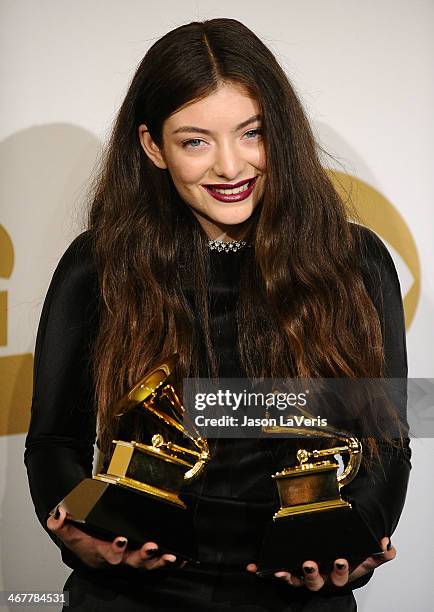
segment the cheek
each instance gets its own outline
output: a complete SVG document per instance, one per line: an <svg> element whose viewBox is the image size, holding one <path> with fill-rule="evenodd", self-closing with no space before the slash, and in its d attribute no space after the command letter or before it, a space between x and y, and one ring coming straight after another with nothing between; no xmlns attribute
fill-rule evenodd
<svg viewBox="0 0 434 612"><path fill-rule="evenodd" d="M265 150L263 146L261 146L256 149L253 164L255 167L262 171L265 171L266 167L266 159Z"/></svg>
<svg viewBox="0 0 434 612"><path fill-rule="evenodd" d="M169 160L169 168L173 181L180 186L190 187L200 182L206 172L207 166L204 159L202 159L191 157L179 159L179 157L176 159Z"/></svg>

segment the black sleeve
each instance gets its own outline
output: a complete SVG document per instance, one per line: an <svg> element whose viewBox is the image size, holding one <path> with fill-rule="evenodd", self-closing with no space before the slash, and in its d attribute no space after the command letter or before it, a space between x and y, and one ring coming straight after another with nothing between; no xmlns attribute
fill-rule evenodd
<svg viewBox="0 0 434 612"><path fill-rule="evenodd" d="M404 315L399 281L393 261L383 242L371 231L365 228L360 228L361 236L361 264L365 284L379 315L382 331L385 356L385 378L400 379L406 386L407 372L407 359ZM404 504L411 466L410 462L411 454L408 437L403 440L403 448L398 450L380 444L380 452L381 462L374 463L370 472L362 465L357 476L343 491L347 500L354 504L373 531L374 535L379 539L386 536L391 536L397 526ZM351 584L353 589L364 585L372 577L372 572ZM401 418L406 423L406 400L400 407Z"/></svg>
<svg viewBox="0 0 434 612"><path fill-rule="evenodd" d="M27 437L24 459L27 470L31 494L39 521L62 551L62 557L67 564L74 567L81 563L45 526L49 512L64 498L66 494L84 478L92 475L93 452L96 433L96 419L94 407L90 354L98 323L98 286L96 270L92 260L90 235L87 231L76 239L63 256L54 274L44 303L37 336L35 352L33 393L30 425Z"/></svg>

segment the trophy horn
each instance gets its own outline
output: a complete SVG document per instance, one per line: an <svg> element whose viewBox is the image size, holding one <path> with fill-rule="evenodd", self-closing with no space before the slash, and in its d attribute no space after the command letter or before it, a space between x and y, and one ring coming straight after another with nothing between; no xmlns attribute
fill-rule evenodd
<svg viewBox="0 0 434 612"><path fill-rule="evenodd" d="M107 471L94 477L107 482L115 479L117 483L136 488L145 493L184 507L184 503L179 497L179 492L184 482L189 481L198 476L210 459L210 455L207 441L199 435L186 414L182 403L173 385L170 380L179 358L178 354L173 354L154 366L116 405L115 414L120 421L128 421L129 416L133 416L133 420L140 423L141 430L140 439L129 442L122 440L112 440L115 446Z"/></svg>

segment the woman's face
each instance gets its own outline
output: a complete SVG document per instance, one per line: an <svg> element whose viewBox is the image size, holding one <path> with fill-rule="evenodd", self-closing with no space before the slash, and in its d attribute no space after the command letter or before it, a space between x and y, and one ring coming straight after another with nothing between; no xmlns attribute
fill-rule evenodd
<svg viewBox="0 0 434 612"><path fill-rule="evenodd" d="M164 123L161 150L152 140L145 125L140 125L139 132L141 143L146 153L159 168L167 168L175 186L182 199L191 209L210 239L241 238L245 232L248 221L263 195L265 183L265 155L261 132L261 120L258 103L239 86L232 84L224 84L214 93L181 109L170 116Z"/></svg>

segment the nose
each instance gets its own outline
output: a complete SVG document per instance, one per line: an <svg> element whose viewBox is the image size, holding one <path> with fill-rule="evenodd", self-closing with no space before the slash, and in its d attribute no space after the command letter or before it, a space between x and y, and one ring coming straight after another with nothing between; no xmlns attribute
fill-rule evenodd
<svg viewBox="0 0 434 612"><path fill-rule="evenodd" d="M216 150L213 168L215 174L220 177L224 178L229 181L232 181L241 176L245 165L245 162L235 144L230 142L224 142L219 145Z"/></svg>

